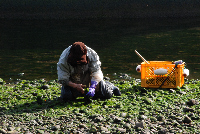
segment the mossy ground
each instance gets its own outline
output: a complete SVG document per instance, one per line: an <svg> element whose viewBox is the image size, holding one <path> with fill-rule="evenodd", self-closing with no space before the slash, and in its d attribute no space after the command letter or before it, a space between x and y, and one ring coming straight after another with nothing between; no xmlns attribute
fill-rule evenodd
<svg viewBox="0 0 200 134"><path fill-rule="evenodd" d="M109 133L123 132L136 133L148 131L152 133L157 132L155 133L167 132L171 133L175 132L180 133L200 133L200 106L199 102L200 88L200 80L186 80L183 87L175 89L145 89L140 86L140 81L136 79L131 79L129 80L112 80L111 82L120 88L122 96L113 96L113 98L105 100L100 99L92 100L89 102L80 97L75 101L64 102L59 100L61 85L54 80L50 81L40 80L28 81L30 80L21 80L13 84L8 85L2 82L0 86L0 114L1 118L0 123L0 130L8 132L10 127L14 127L14 131L25 133L27 131L34 133L35 132L41 133L46 132L51 133L55 132L60 133L75 132L82 129L83 132L102 132L101 127L105 127ZM142 123L142 126L138 126L138 123ZM59 124L58 129L54 126ZM18 130L16 129L20 126L22 127ZM34 125L31 122L36 121Z"/></svg>

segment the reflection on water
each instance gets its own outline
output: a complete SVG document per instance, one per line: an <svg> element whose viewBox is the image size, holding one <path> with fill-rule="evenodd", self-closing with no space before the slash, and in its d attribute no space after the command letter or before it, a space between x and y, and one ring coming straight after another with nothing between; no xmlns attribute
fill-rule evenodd
<svg viewBox="0 0 200 134"><path fill-rule="evenodd" d="M96 50L100 57L102 64L102 68L104 75L107 75L112 78L114 73L126 73L135 78L140 78L140 74L135 71L136 66L143 61L133 52L136 50L147 60L152 61L168 61L182 60L187 63L187 67L190 71L189 79L196 79L199 77L200 67L200 56L199 51L200 43L200 19L197 18L193 19L176 19L131 19L117 20L112 19L108 20L33 20L0 20L0 47L1 45L0 54L0 77L5 80L21 78L22 79L29 79L31 80L44 78L48 80L57 79L56 66L60 55L64 49L76 41L81 41Z"/></svg>

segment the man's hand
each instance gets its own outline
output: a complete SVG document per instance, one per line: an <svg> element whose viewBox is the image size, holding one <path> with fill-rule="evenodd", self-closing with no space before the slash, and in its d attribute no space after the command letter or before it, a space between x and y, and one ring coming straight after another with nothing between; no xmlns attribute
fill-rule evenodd
<svg viewBox="0 0 200 134"><path fill-rule="evenodd" d="M91 86L89 87L89 91L86 95L90 97L93 97L95 94L95 89L98 83L99 82L93 81L91 81Z"/></svg>
<svg viewBox="0 0 200 134"><path fill-rule="evenodd" d="M82 94L84 94L84 89L82 88L86 87L86 85L78 84L74 83L70 81L69 82L68 86L69 86L75 89Z"/></svg>
<svg viewBox="0 0 200 134"><path fill-rule="evenodd" d="M81 84L76 84L75 89L78 89L76 90L82 94L84 94L84 89L82 89L86 86Z"/></svg>
<svg viewBox="0 0 200 134"><path fill-rule="evenodd" d="M95 94L95 88L89 88L89 91L86 95L90 97L93 97Z"/></svg>

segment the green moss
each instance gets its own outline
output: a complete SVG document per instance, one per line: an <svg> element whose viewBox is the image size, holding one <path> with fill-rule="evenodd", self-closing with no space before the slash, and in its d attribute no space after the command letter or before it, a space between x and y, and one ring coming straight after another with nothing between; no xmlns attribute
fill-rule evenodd
<svg viewBox="0 0 200 134"><path fill-rule="evenodd" d="M184 124L178 124L186 131L199 132L196 127L199 123L198 117L200 112L199 110L200 104L198 103L196 105L190 106L187 105L188 100L194 99L199 102L200 88L199 89L200 81L196 80L189 80L182 88L173 89L176 91L171 93L169 89L147 89L141 88L139 84L136 85L134 80L126 81L110 81L120 88L123 96L114 96L110 99L104 100L99 99L91 100L91 103L85 103L84 97L79 97L76 101L68 102L60 101L56 98L60 96L60 90L61 86L55 81L47 82L49 81L38 80L34 81L34 85L32 81L22 80L17 84L10 86L4 85L0 85L0 108L3 113L7 115L16 115L27 116L23 118L28 121L41 117L64 118L63 115L72 115L80 113L88 117L92 117L95 115L100 115L109 118L102 121L112 121L109 116L112 115L119 116L123 114L121 113L126 113L127 121L128 119L141 121L143 119L150 119L151 122L156 122L162 118L162 120L167 120L176 119L176 115L181 114L182 116L190 114L188 112L184 112L183 108L190 107L193 111L192 126L190 127L184 128ZM40 87L45 84L49 84L50 85L48 89L41 89ZM184 95L181 91L186 93ZM28 86L23 86L25 84ZM19 120L23 121L21 118Z"/></svg>

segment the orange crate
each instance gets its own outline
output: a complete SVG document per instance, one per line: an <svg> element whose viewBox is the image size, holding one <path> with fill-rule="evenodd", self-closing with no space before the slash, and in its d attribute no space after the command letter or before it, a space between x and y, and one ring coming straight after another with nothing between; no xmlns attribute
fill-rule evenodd
<svg viewBox="0 0 200 134"><path fill-rule="evenodd" d="M183 62L182 64L178 64L176 68L175 69L175 64L174 64L170 61L147 61L151 64L147 64L146 62L142 62L141 65L141 87L150 88L177 88L177 86L182 87L183 83L184 85L184 81L183 70L185 65ZM167 73L163 75L158 75L154 74L154 71L157 69L163 69L167 70ZM162 83L162 87L161 85Z"/></svg>

